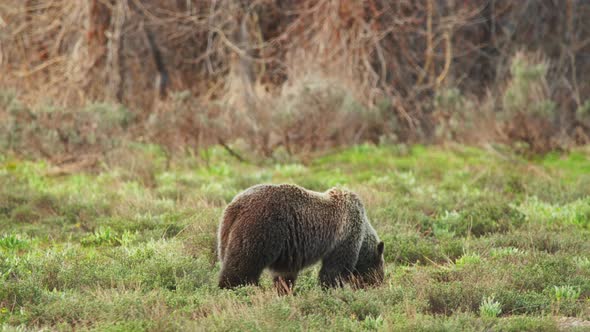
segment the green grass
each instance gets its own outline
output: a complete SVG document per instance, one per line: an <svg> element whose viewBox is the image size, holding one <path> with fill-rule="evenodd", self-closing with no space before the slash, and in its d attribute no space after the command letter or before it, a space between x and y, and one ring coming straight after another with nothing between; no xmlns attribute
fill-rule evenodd
<svg viewBox="0 0 590 332"><path fill-rule="evenodd" d="M27 161L0 154L0 325L3 330L90 330L105 331L218 330L261 331L282 330L314 330L453 331L457 330L554 331L563 328L590 328L590 149L579 149L566 156L554 154L530 161L502 152L465 147L383 146L362 145L302 163L252 165L239 163L217 147L207 151L205 159L193 155L168 162L158 146L132 144L116 157L103 163L100 171L56 177L46 175L51 166L42 161ZM260 182L289 182L322 191L339 184L357 192L364 200L369 216L385 243L386 281L380 288L355 291L347 288L322 292L316 281L318 266L303 272L293 296L277 297L265 273L261 288L249 287L227 292L216 288L219 266L215 254L217 224L224 207L239 191Z"/></svg>

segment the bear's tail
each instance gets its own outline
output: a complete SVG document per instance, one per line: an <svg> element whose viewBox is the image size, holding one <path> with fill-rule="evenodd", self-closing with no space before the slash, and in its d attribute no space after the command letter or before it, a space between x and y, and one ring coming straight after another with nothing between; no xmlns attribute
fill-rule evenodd
<svg viewBox="0 0 590 332"><path fill-rule="evenodd" d="M229 205L224 211L218 235L218 256L219 260L223 262L225 253L228 243L231 232L232 227L237 217L239 209L231 205Z"/></svg>

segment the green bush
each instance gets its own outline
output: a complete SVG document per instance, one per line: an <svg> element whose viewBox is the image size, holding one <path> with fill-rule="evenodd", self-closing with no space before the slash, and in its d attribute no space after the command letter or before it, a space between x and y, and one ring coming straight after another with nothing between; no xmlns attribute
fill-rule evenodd
<svg viewBox="0 0 590 332"><path fill-rule="evenodd" d="M519 52L514 55L511 62L510 71L512 78L505 91L503 97L503 111L505 115L513 116L517 113L523 112L529 114L542 117L552 118L555 114L556 106L554 102L549 99L546 77L549 66L546 62L535 55L529 54L523 52Z"/></svg>

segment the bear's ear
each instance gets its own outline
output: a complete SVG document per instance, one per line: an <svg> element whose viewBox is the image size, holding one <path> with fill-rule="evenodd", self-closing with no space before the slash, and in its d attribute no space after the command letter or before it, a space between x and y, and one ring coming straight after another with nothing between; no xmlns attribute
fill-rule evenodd
<svg viewBox="0 0 590 332"><path fill-rule="evenodd" d="M384 242L382 241L378 243L377 247L378 255L379 255L383 254L384 250Z"/></svg>

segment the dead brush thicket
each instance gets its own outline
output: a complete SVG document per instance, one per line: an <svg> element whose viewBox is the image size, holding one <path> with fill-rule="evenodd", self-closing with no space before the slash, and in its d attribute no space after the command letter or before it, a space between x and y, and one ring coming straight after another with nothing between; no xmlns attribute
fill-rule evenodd
<svg viewBox="0 0 590 332"><path fill-rule="evenodd" d="M124 104L135 113L132 135L162 143L171 150L196 149L213 144L228 144L238 138L248 142L249 148L270 156L277 147L294 155L364 141L456 141L474 143L495 139L510 142L523 140L534 151L577 143L587 143L589 129L584 111L590 88L582 79L590 73L589 35L590 4L580 0L546 1L471 0L467 1L432 0L391 2L382 0L226 1L101 0L79 1L6 0L0 3L0 88L17 90L19 99L28 106L42 103L76 109L90 102L105 101ZM512 85L511 62L515 54L542 54L546 60L543 97L552 103L551 114L540 120L521 105L517 111L506 111L505 95ZM438 108L436 98L447 91L456 91L463 107ZM522 121L539 135L519 132ZM494 121L498 114L511 115ZM6 117L6 108L0 110Z"/></svg>

